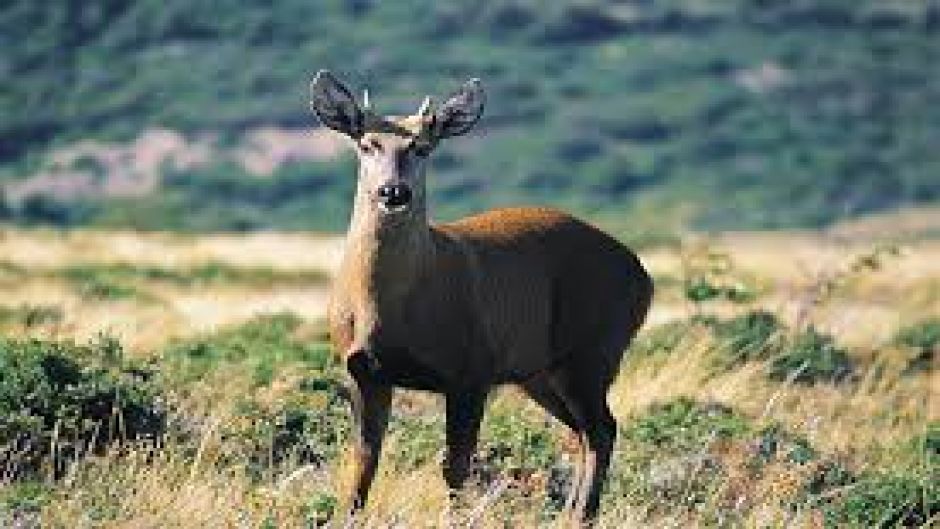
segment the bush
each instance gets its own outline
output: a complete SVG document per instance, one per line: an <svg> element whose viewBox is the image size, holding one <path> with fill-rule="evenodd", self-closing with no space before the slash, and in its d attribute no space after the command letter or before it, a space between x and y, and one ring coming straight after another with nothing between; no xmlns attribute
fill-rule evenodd
<svg viewBox="0 0 940 529"><path fill-rule="evenodd" d="M713 327L716 337L722 342L727 364L733 366L747 361L767 359L780 351L782 332L786 329L776 316L766 311L752 311L742 315L728 320L714 322Z"/></svg>
<svg viewBox="0 0 940 529"><path fill-rule="evenodd" d="M928 476L922 477L903 474L871 474L862 477L831 502L822 507L827 523L836 526L869 527L916 527L925 526L940 513L940 487Z"/></svg>
<svg viewBox="0 0 940 529"><path fill-rule="evenodd" d="M550 467L557 461L559 450L549 428L541 421L535 421L525 416L525 410L517 408L512 410L494 410L484 423L481 446L485 461L504 472L515 473L546 469Z"/></svg>
<svg viewBox="0 0 940 529"><path fill-rule="evenodd" d="M86 452L99 452L113 442L154 437L162 431L165 416L158 389L152 384L152 373L148 368L132 365L124 360L120 344L115 340L103 337L87 345L36 340L20 341L0 338L0 461L5 475L20 476L37 472L43 466L51 464L53 473L58 474L72 461Z"/></svg>
<svg viewBox="0 0 940 529"><path fill-rule="evenodd" d="M642 358L663 355L669 355L677 351L685 338L695 332L702 329L701 324L707 322L699 317L689 321L673 321L661 324L644 331L637 338L630 347L629 356Z"/></svg>
<svg viewBox="0 0 940 529"><path fill-rule="evenodd" d="M286 461L296 464L322 464L337 457L349 434L350 427L347 407L335 388L326 391L318 389L313 392L303 392L272 407L264 406L249 398L240 401L231 420L223 427L222 436L226 443L226 456L233 462L246 465L247 472L254 478L261 478L266 471Z"/></svg>
<svg viewBox="0 0 940 529"><path fill-rule="evenodd" d="M940 347L940 318L928 318L898 330L892 341L892 344L912 350L913 354L908 361L908 371L922 371L927 369L936 361Z"/></svg>
<svg viewBox="0 0 940 529"><path fill-rule="evenodd" d="M681 453L692 449L705 447L711 441L717 438L730 438L737 437L749 431L750 427L746 419L726 406L713 403L700 403L688 397L681 397L668 402L651 406L647 413L635 419L621 430L622 437L633 443L638 443L661 450Z"/></svg>
<svg viewBox="0 0 940 529"><path fill-rule="evenodd" d="M176 342L170 345L163 353L167 376L182 382L192 381L201 378L221 364L245 363L252 372L255 384L260 385L270 382L276 366L291 362L298 362L316 371L325 371L337 366L328 344L320 340L308 342L295 336L303 321L293 314L283 313L258 317L243 324L225 328L218 332Z"/></svg>
<svg viewBox="0 0 940 529"><path fill-rule="evenodd" d="M349 432L348 410L343 398L342 374L329 346L320 335L307 333L302 320L293 314L284 313L257 317L245 323L224 328L217 332L171 344L163 353L163 382L186 392L189 384L203 380L214 372L243 372L249 375L250 383L235 404L231 420L224 423L221 434L226 443L224 457L232 461L245 461L250 475L256 478L284 461L319 464L337 455ZM281 374L293 368L305 375L301 377L285 378ZM270 393L277 386L277 398L271 398Z"/></svg>
<svg viewBox="0 0 940 529"><path fill-rule="evenodd" d="M838 346L830 335L824 334L811 327L792 338L785 346L782 352L771 361L768 373L773 380L784 380L792 378L795 382L811 384L820 381L837 382L843 380L853 372L853 365L846 351Z"/></svg>

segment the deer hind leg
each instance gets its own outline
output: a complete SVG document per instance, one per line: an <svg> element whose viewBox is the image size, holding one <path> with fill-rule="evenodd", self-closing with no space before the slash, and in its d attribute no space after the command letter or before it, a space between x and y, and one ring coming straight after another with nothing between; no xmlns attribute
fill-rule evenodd
<svg viewBox="0 0 940 529"><path fill-rule="evenodd" d="M522 387L526 394L550 414L570 428L576 435L578 439L578 452L575 457L574 471L569 491L564 508L564 512L570 513L574 507L578 497L578 493L582 485L581 480L586 446L582 434L583 428L580 421L569 409L565 401L556 390L552 382L547 374L543 374L522 383Z"/></svg>
<svg viewBox="0 0 940 529"><path fill-rule="evenodd" d="M452 494L461 488L469 474L471 460L476 448L481 420L483 416L486 397L486 391L470 391L448 394L446 398L446 451L443 466L443 477Z"/></svg>
<svg viewBox="0 0 940 529"><path fill-rule="evenodd" d="M573 491L571 515L578 521L589 521L595 518L599 509L600 495L607 473L616 436L616 423L606 402L606 384L597 384L597 370L592 368L589 362L579 362L575 361L556 371L551 378L552 386L556 394L574 418L581 448L581 458L576 487Z"/></svg>
<svg viewBox="0 0 940 529"><path fill-rule="evenodd" d="M349 370L352 380L350 391L351 408L353 412L355 441L354 448L354 461L355 467L351 506L354 511L364 507L377 468L383 440L388 421L392 394L391 386L379 383L370 377L366 369L361 368L360 361L366 359L353 357L349 363Z"/></svg>
<svg viewBox="0 0 940 529"><path fill-rule="evenodd" d="M607 476L616 435L616 423L605 402L595 408L589 420L584 439L586 447L582 483L575 511L584 520L591 520L595 518L599 509L601 492Z"/></svg>

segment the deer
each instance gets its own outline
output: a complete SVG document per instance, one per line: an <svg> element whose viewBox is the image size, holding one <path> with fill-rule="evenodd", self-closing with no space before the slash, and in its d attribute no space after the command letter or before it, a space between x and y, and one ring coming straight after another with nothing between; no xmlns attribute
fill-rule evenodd
<svg viewBox="0 0 940 529"><path fill-rule="evenodd" d="M353 459L355 471L349 492L350 512L363 508L376 472L395 387L442 393L445 401L445 445L442 474L449 491L458 492L468 478L488 395L497 387L511 383L575 433L579 449L564 512L580 523L596 519L618 427L606 398L626 349L645 319L653 297L653 282L636 255L616 239L584 221L550 207L511 207L492 210L447 223L433 223L429 220L426 181L428 159L443 140L466 134L482 117L485 95L480 79L470 79L436 106L428 95L415 115L385 116L373 111L366 92L361 104L329 70L319 70L311 84L311 107L321 124L348 137L358 157L358 178L341 263L333 279L327 312L330 339L349 376L349 398L354 424Z"/></svg>

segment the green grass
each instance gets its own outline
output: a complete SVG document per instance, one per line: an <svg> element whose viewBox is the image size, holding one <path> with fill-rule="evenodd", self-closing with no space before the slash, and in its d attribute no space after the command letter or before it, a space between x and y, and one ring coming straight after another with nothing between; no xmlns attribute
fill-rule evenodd
<svg viewBox="0 0 940 529"><path fill-rule="evenodd" d="M637 2L624 6L602 1L541 4L528 0L506 0L477 5L448 5L422 0L353 3L288 0L266 8L241 0L225 0L210 7L179 0L101 0L81 5L17 1L0 9L9 82L1 95L0 181L24 178L44 166L48 150L85 138L127 142L147 127L170 127L191 135L218 131L221 144L235 145L244 131L264 123L304 129L315 124L305 105L307 82L319 67L337 69L357 90L368 87L380 109L394 114L413 110L424 93L442 95L469 76L483 77L490 97L479 135L444 146L435 161L431 184L436 213L447 219L486 207L521 202L554 204L629 227L643 223L643 213L652 206L658 219L680 219L708 229L820 226L847 216L939 200L938 118L936 61L940 52L936 7L929 3L836 0L775 2L757 0ZM82 224L184 230L343 229L353 174L347 163L289 163L269 179L255 179L223 159L182 174L168 170L159 193L135 199L31 199L22 203L0 200L0 217L21 223ZM101 162L85 158L78 167L100 177Z"/></svg>
<svg viewBox="0 0 940 529"><path fill-rule="evenodd" d="M68 516L54 509L76 508L103 523L122 520L127 506L114 491L145 487L152 494L181 494L176 478L193 487L215 475L230 487L248 487L242 508L258 514L247 504L265 499L299 469L314 473L289 517L272 504L263 510L265 523L275 527L289 520L333 520L342 505L336 483L322 480L337 466L350 439L351 423L343 388L344 372L326 342L323 327L286 313L257 318L192 337L175 339L145 363L129 361L118 341L106 337L87 345L6 338L0 343L0 436L33 436L37 452L0 482L0 520ZM880 446L877 463L822 447L792 426L744 412L737 406L681 395L638 408L620 421L611 475L603 497L604 513L630 513L630 521L652 525L680 519L697 526L741 526L752 522L761 508L787 520L820 520L829 526L850 527L925 525L938 513L935 473L940 451L940 429L932 423L903 443ZM562 427L510 393L500 393L490 402L482 428L470 494L482 494L498 482L508 487L489 509L497 518L551 521L561 508L571 475ZM725 320L701 317L644 331L639 347L647 350L642 358L684 363L673 345L673 336L707 332L715 338L715 354L730 360L715 377L741 368L747 362L771 362L797 345L772 313L753 312ZM394 408L382 467L396 476L425 476L430 467L436 475L444 443L444 419L438 407L419 397L408 406ZM101 437L100 458L65 457L60 445L56 456L77 464L67 480L40 471L56 463L49 444L52 439L79 439L111 418L116 408L122 418L122 437ZM816 332L813 347L836 347ZM139 441L104 450L114 440ZM811 391L809 386L797 386L792 391Z"/></svg>
<svg viewBox="0 0 940 529"><path fill-rule="evenodd" d="M123 439L156 438L162 431L165 410L161 406L160 389L154 385L151 371L145 366L126 362L120 343L113 339L103 336L88 345L32 340L0 339L0 440L3 475L12 477L61 476L74 462L90 453L99 453L110 443Z"/></svg>
<svg viewBox="0 0 940 529"><path fill-rule="evenodd" d="M226 284L261 287L282 284L292 285L311 284L323 284L328 280L325 272L318 270L297 270L283 271L262 267L241 267L219 262L208 262L203 264L187 267L177 267L171 268L149 265L137 265L124 263L112 264L76 264L55 271L51 274L77 283L101 281L147 281L160 282L182 287L208 286Z"/></svg>
<svg viewBox="0 0 940 529"><path fill-rule="evenodd" d="M0 325L19 325L26 328L34 327L61 322L64 317L63 311L60 307L49 305L37 305L24 304L16 306L0 306Z"/></svg>

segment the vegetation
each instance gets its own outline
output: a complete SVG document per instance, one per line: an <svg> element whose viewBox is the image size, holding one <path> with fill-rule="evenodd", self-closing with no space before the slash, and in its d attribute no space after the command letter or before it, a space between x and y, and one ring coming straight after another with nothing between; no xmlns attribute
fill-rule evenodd
<svg viewBox="0 0 940 529"><path fill-rule="evenodd" d="M893 339L893 343L904 348L909 351L908 370L926 370L933 366L940 356L940 318L928 318L898 330Z"/></svg>
<svg viewBox="0 0 940 529"><path fill-rule="evenodd" d="M380 109L400 113L413 108L425 92L440 94L470 75L483 77L491 97L479 137L443 147L434 162L432 192L438 215L446 218L492 205L522 202L553 203L629 227L653 210L662 233L683 222L706 228L817 226L851 215L937 200L940 130L937 72L940 14L935 3L868 0L601 1L542 3L526 0L449 4L420 0L395 2L287 0L273 8L239 0L200 5L182 0L101 0L80 3L9 1L0 10L5 85L0 97L0 181L20 180L49 166L48 152L84 138L126 142L152 126L168 127L193 137L216 132L222 145L237 147L245 133L263 124L302 129L314 125L304 103L306 84L316 68L329 67L376 95ZM62 197L44 194L0 201L0 217L21 223L84 224L189 230L238 230L274 227L340 229L345 221L352 176L348 161L289 163L260 180L226 158L181 171L167 168L156 191L140 198L100 199L93 194ZM91 178L108 177L101 161L86 157L73 164Z"/></svg>
<svg viewBox="0 0 940 529"><path fill-rule="evenodd" d="M86 346L65 343L0 339L0 461L3 475L22 479L43 472L51 476L59 476L88 453L100 452L110 443L122 440L155 439L161 433L165 411L161 403L159 390L152 382L152 373L144 367L125 363L120 343L105 336Z"/></svg>
<svg viewBox="0 0 940 529"><path fill-rule="evenodd" d="M831 336L822 333L811 327L793 338L792 342L787 346L783 353L773 359L770 366L769 374L771 378L779 380L792 380L796 382L809 383L820 381L839 381L844 379L852 373L852 364L846 351L837 345Z"/></svg>
<svg viewBox="0 0 940 529"><path fill-rule="evenodd" d="M342 491L351 469L346 450L352 432L342 366L328 344L322 320L324 279L319 274L340 242L299 234L244 234L212 235L104 233L39 229L0 231L0 287L5 295L0 324L0 526L293 527L338 524L347 510ZM599 526L750 527L932 527L940 514L936 475L940 459L940 421L930 399L936 377L935 359L910 370L908 360L935 346L932 309L937 303L934 245L926 240L879 267L838 281L824 292L825 301L802 315L786 309L835 276L825 267L810 278L779 256L800 253L821 257L831 248L801 235L748 246L726 235L725 264L706 278L717 286L743 281L756 296L745 302L719 297L692 303L685 294L695 243L643 251L659 289L650 324L642 330L608 396L619 432ZM421 392L397 391L382 461L368 509L357 522L412 527L452 521L453 525L541 527L556 525L571 478L573 442L566 428L509 387L491 395L467 490L450 500L439 473L445 438L442 399ZM132 286L140 294L118 300L82 296L75 288L89 280ZM831 270L856 261L854 251L834 257ZM862 304L865 327L846 319ZM107 328L113 337L86 339ZM316 252L323 261L298 259ZM870 307L887 309L882 320Z"/></svg>

